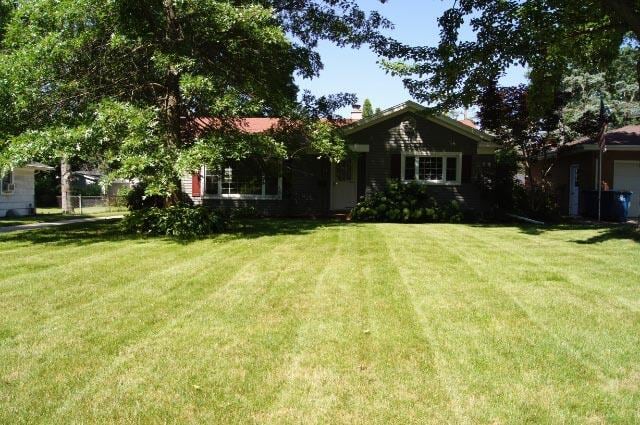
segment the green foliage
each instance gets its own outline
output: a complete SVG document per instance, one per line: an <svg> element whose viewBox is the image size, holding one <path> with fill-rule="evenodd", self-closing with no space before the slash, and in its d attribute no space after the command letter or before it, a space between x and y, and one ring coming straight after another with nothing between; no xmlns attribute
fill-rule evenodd
<svg viewBox="0 0 640 425"><path fill-rule="evenodd" d="M389 182L383 191L372 193L360 201L352 210L352 219L356 221L411 222L449 222L454 223L461 222L464 216L458 203L454 201L443 205L439 204L430 194L427 186L414 182L404 183L395 180Z"/></svg>
<svg viewBox="0 0 640 425"><path fill-rule="evenodd" d="M96 183L86 185L72 185L72 195L93 196L102 196L102 187Z"/></svg>
<svg viewBox="0 0 640 425"><path fill-rule="evenodd" d="M620 56L609 65L605 71L599 72L590 67L573 67L563 81L562 88L569 100L562 110L562 117L565 133L565 140L569 141L580 136L591 136L600 130L599 113L601 96L612 113L610 124L611 128L616 128L640 122L640 109L636 68L640 55L636 49L628 46L620 49Z"/></svg>
<svg viewBox="0 0 640 425"><path fill-rule="evenodd" d="M53 171L49 172L35 172L35 200L37 208L48 207L57 207L57 197L60 193L60 184L56 177L55 173Z"/></svg>
<svg viewBox="0 0 640 425"><path fill-rule="evenodd" d="M556 200L557 196L552 187L547 181L544 181L531 187L525 187L521 184L514 185L513 196L514 207L513 211L517 213L531 218L548 222L557 222L560 218L560 210Z"/></svg>
<svg viewBox="0 0 640 425"><path fill-rule="evenodd" d="M241 207L235 208L231 211L229 216L231 220L251 218L258 218L261 216L256 207L252 206Z"/></svg>
<svg viewBox="0 0 640 425"><path fill-rule="evenodd" d="M368 98L364 100L362 113L362 117L364 118L368 118L374 115L374 112L371 101Z"/></svg>
<svg viewBox="0 0 640 425"><path fill-rule="evenodd" d="M465 0L456 2L439 17L440 39L437 45L422 47L412 47L396 43L386 44L381 50L388 59L383 63L392 73L406 77L405 84L413 96L419 100L435 105L442 111L473 104L493 79L502 77L514 64L528 68L531 83L530 100L534 115L541 114L554 102L554 98L569 67L579 65L602 70L618 56L619 48L626 38L637 43L640 33L640 2L625 0L506 0L502 1ZM470 27L474 36L468 37L465 27ZM638 80L638 71L632 74Z"/></svg>
<svg viewBox="0 0 640 425"><path fill-rule="evenodd" d="M131 211L136 211L148 208L157 207L162 207L164 203L163 198L157 195L148 195L145 183L141 183L129 188L122 188L117 195L125 197L127 208Z"/></svg>
<svg viewBox="0 0 640 425"><path fill-rule="evenodd" d="M65 1L37 0L26 2L0 1L0 166L18 165L34 160L53 163L64 157L73 162L99 162L110 178L138 179L144 183L148 194L169 198L177 193L177 177L202 165L219 163L225 158L238 158L254 155L288 157L299 151L299 143L289 147L276 132L269 135L246 134L237 118L253 116L282 117L317 139L307 140L307 147L318 148L321 155L341 157L341 139L327 130L308 128L318 118L332 118L334 110L352 102L351 94L314 98L306 92L299 103L294 73L310 79L323 67L316 49L320 40L356 47L380 37L379 30L391 25L376 12L362 12L355 0L318 0L310 2L194 0L169 1L87 0ZM203 123L202 117L216 118L208 124Z"/></svg>
<svg viewBox="0 0 640 425"><path fill-rule="evenodd" d="M227 222L226 215L203 206L190 206L181 204L164 208L151 207L130 212L121 222L122 229L128 233L140 234L154 236L169 236L184 239L190 239L218 233L225 229Z"/></svg>
<svg viewBox="0 0 640 425"><path fill-rule="evenodd" d="M530 181L534 181L532 173L533 165L539 156L551 148L558 138L558 127L560 120L560 115L559 111L563 104L564 99L560 96L556 97L553 104L541 115L530 108L531 88L523 85L512 87L500 87L494 80L482 93L479 100L480 106L479 116L482 128L491 132L495 135L495 139L506 151L515 152L519 155L518 160L523 164L525 172Z"/></svg>
<svg viewBox="0 0 640 425"><path fill-rule="evenodd" d="M494 208L499 211L513 211L515 207L514 191L517 184L515 177L519 168L519 154L513 149L507 149L503 148L496 151L496 160L492 167L483 167L483 172L479 177L479 184L486 199L490 200Z"/></svg>

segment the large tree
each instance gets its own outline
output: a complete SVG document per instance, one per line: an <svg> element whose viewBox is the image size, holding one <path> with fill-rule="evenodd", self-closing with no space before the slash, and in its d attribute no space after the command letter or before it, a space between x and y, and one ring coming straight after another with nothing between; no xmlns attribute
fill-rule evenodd
<svg viewBox="0 0 640 425"><path fill-rule="evenodd" d="M387 69L404 76L405 84L416 98L446 110L474 103L482 91L514 65L521 65L528 68L531 82L528 98L534 108L533 112L543 115L550 106L570 66L585 66L594 69L602 69L619 55L619 48L625 39L635 45L640 38L640 2L636 0L458 0L439 17L440 41L436 46L411 47L398 43L388 44L382 43L380 51L388 56ZM634 73L636 82L640 81L640 62L636 62L639 69ZM471 38L463 36L469 28L473 34Z"/></svg>
<svg viewBox="0 0 640 425"><path fill-rule="evenodd" d="M640 122L640 108L639 89L635 79L635 70L640 54L636 49L626 46L621 49L620 56L609 65L605 71L599 72L589 68L579 67L572 67L562 82L562 89L568 98L568 102L562 111L563 128L566 141L582 135L592 135L598 132L601 124L599 114L601 98L612 112L609 125L613 128L619 127Z"/></svg>
<svg viewBox="0 0 640 425"><path fill-rule="evenodd" d="M340 139L322 117L332 118L332 110L353 102L353 96L344 94L316 99L306 93L299 104L293 78L296 73L308 79L317 75L322 66L316 47L322 38L340 45L359 46L380 37L377 31L391 24L375 12L365 14L353 0L336 1L238 0L233 2L218 0L44 0L16 1L0 0L0 129L0 162L3 167L35 159L56 160L72 158L101 162L114 176L142 179L150 192L169 197L176 192L176 176L203 163L217 163L224 157L240 158L250 155L287 156L301 146L289 146L282 140L308 140L317 153L339 158L342 153ZM282 134L301 133L307 137L280 138L276 133L256 135L243 133L238 118L257 115L282 117Z"/></svg>

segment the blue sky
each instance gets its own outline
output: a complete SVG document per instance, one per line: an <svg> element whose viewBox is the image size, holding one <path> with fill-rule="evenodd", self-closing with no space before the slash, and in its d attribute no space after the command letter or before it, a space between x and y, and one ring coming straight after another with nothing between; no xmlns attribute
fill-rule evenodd
<svg viewBox="0 0 640 425"><path fill-rule="evenodd" d="M380 107L382 110L412 98L404 87L400 78L387 75L377 63L378 57L365 47L359 49L339 48L329 43L321 43L319 49L324 65L319 77L312 80L295 79L301 90L306 89L319 96L333 93L346 92L357 94L361 103L366 97L372 101L374 108ZM435 45L439 39L439 29L437 25L437 19L443 11L452 5L454 0L390 0L383 5L377 0L360 0L359 3L364 10L377 10L394 23L395 29L387 32L388 34L403 42L415 45ZM501 82L507 85L517 84L525 81L525 73L523 68L515 68L510 70ZM349 107L337 112L345 116L351 112ZM462 37L471 38L473 34L462 31Z"/></svg>

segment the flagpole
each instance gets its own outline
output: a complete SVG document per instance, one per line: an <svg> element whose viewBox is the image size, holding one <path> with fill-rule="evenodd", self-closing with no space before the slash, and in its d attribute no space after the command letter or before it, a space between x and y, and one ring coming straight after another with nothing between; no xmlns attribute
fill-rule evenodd
<svg viewBox="0 0 640 425"><path fill-rule="evenodd" d="M601 127L596 141L599 149L598 172L597 191L598 189L598 221L601 222L601 206L602 184L602 168L603 154L606 144L606 132L607 130L609 117L607 113L602 95L600 97L600 108L599 119Z"/></svg>
<svg viewBox="0 0 640 425"><path fill-rule="evenodd" d="M602 181L602 165L603 149L599 148L598 175L598 221L601 221L601 203Z"/></svg>

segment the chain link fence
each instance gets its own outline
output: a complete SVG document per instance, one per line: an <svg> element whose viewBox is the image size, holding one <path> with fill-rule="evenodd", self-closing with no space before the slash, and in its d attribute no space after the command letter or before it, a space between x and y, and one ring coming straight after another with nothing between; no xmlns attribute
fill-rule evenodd
<svg viewBox="0 0 640 425"><path fill-rule="evenodd" d="M121 196L85 196L79 195L77 196L70 196L71 202L74 210L73 214L89 214L115 212L126 210L126 198ZM57 195L57 202L58 208L62 209L62 197Z"/></svg>

